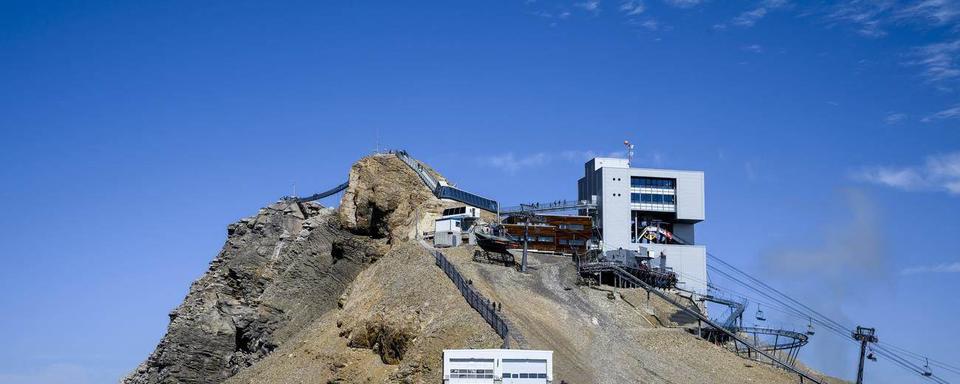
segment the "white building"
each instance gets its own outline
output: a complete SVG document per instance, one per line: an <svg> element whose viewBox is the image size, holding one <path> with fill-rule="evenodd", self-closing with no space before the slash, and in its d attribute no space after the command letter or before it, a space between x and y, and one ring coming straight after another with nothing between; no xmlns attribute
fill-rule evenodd
<svg viewBox="0 0 960 384"><path fill-rule="evenodd" d="M458 350L443 350L443 382L451 384L484 384L491 383L506 384L515 383L520 384L553 383L552 357L554 351L505 349L458 349Z"/></svg>
<svg viewBox="0 0 960 384"><path fill-rule="evenodd" d="M477 207L467 206L454 207L444 209L440 218L435 221L434 234L434 245L438 247L455 247L461 245L463 233L469 229L472 225L480 216L480 211Z"/></svg>
<svg viewBox="0 0 960 384"><path fill-rule="evenodd" d="M462 227L462 218L442 218L435 221L434 236L434 246L441 247L455 247L461 245Z"/></svg>
<svg viewBox="0 0 960 384"><path fill-rule="evenodd" d="M603 251L621 248L639 251L641 246L658 254L666 254L666 265L676 273L679 281L678 288L707 294L706 252L705 247L696 243L694 226L705 219L704 186L704 174L700 171L690 171L642 168L631 168L628 159L612 158L594 158L586 163L584 177L578 181L578 200L596 200L598 213L597 225L602 235ZM643 237L645 227L655 224L662 227L683 241L649 244Z"/></svg>

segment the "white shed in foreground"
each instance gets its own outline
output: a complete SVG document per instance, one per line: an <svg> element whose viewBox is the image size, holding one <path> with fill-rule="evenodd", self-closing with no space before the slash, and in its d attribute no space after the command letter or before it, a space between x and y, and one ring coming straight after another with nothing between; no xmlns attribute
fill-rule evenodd
<svg viewBox="0 0 960 384"><path fill-rule="evenodd" d="M486 384L490 383L545 384L553 382L552 359L553 351L535 350L500 349L459 349L459 350L443 350L443 375L444 383L455 384Z"/></svg>

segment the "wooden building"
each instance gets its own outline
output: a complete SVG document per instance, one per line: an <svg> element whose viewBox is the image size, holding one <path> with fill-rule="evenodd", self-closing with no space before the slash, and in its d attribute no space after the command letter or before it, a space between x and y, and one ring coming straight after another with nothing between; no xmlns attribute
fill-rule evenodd
<svg viewBox="0 0 960 384"><path fill-rule="evenodd" d="M587 242L592 237L592 222L590 216L543 215L539 215L536 220L529 225L528 234L528 248L539 251L569 254L576 252L581 253L585 251ZM508 234L522 243L524 232L524 218L519 216L510 216L503 220L503 226Z"/></svg>

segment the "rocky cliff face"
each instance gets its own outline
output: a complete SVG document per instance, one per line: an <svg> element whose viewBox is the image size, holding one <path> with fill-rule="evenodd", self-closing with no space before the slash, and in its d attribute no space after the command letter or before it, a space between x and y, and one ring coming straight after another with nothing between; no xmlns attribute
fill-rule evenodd
<svg viewBox="0 0 960 384"><path fill-rule="evenodd" d="M221 252L211 263L205 275L193 283L183 303L170 313L168 330L152 355L122 382L131 384L164 383L219 383L267 355L307 325L338 306L338 300L357 275L368 265L386 253L392 244L408 239L414 232L416 212L438 212L441 205L406 166L394 157L379 156L362 159L350 171L350 186L343 198L340 212L311 203L279 202L262 209L255 216L243 219L227 227L228 238Z"/></svg>
<svg viewBox="0 0 960 384"><path fill-rule="evenodd" d="M434 229L430 226L443 209L443 205L422 182L417 174L404 163L391 154L364 158L353 165L350 172L348 188L345 192L338 211L343 227L354 233L378 239L382 238L387 239L389 244L397 244L414 237L418 224L421 231Z"/></svg>

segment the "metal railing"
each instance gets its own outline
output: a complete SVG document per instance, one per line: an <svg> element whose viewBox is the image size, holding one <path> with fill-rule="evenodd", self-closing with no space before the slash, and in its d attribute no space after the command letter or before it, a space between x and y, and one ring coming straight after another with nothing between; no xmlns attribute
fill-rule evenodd
<svg viewBox="0 0 960 384"><path fill-rule="evenodd" d="M595 210L598 206L591 201L583 200L556 200L558 201L548 202L524 204L503 208L500 213L503 215L527 212L534 212L538 213L580 210Z"/></svg>
<svg viewBox="0 0 960 384"><path fill-rule="evenodd" d="M301 197L291 196L283 198L285 199L291 199L298 202L308 202L318 200L332 195L340 192L344 190L349 186L349 182L345 182L329 190L322 192L306 197Z"/></svg>
<svg viewBox="0 0 960 384"><path fill-rule="evenodd" d="M420 162L412 157L403 149L398 151L390 151L406 164L417 174L436 197L441 198L455 200L492 212L498 212L499 208L498 202L448 185L443 185L434 178Z"/></svg>
<svg viewBox="0 0 960 384"><path fill-rule="evenodd" d="M453 264L439 251L433 250L436 263L445 273L457 287L463 296L467 301L496 332L503 340L503 348L507 349L510 348L510 330L507 322L496 309L491 301L487 299L476 290L469 281L465 280Z"/></svg>
<svg viewBox="0 0 960 384"><path fill-rule="evenodd" d="M621 279L631 284L657 296L682 311L696 317L699 321L707 324L728 337L734 342L734 346L739 354L740 350L737 343L743 344L748 353L752 352L758 359L761 355L768 360L771 365L782 368L797 375L801 383L809 383L823 384L823 382L802 371L791 364L782 360L755 344L749 342L739 335L725 328L700 312L690 309L678 302L668 295L634 276L617 265L609 263L586 263L577 266L581 272L585 271L596 272L602 271L615 273Z"/></svg>

